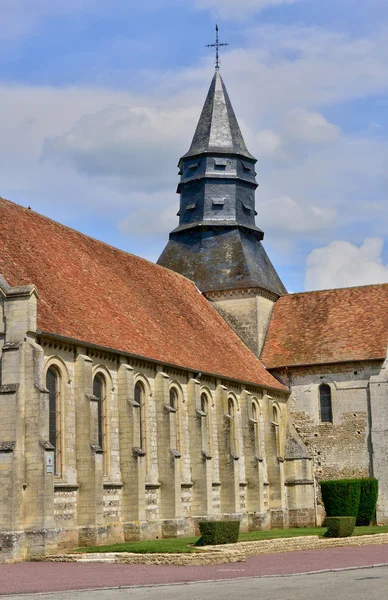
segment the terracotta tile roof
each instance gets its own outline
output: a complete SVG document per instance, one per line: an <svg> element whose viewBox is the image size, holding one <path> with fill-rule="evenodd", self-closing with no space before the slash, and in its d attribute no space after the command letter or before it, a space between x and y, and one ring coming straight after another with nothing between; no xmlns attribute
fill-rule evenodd
<svg viewBox="0 0 388 600"><path fill-rule="evenodd" d="M38 326L40 330L193 370L278 389L285 389L263 366L190 281L178 274L91 238L11 202L0 199L0 274L13 286L32 283L38 288Z"/></svg>
<svg viewBox="0 0 388 600"><path fill-rule="evenodd" d="M274 368L283 366L320 364L337 362L382 359L386 356L388 341L388 284L375 285L292 294L280 298L275 305L262 356L263 361L267 368Z"/></svg>

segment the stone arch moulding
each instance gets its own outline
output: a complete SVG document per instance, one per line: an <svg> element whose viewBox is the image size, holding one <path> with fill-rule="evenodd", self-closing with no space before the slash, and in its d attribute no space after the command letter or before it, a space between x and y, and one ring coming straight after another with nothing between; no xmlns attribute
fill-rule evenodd
<svg viewBox="0 0 388 600"><path fill-rule="evenodd" d="M106 366L101 364L98 364L92 367L92 380L94 380L95 376L101 374L105 377L107 388L109 387L109 392L114 392L115 390L112 376L110 371Z"/></svg>
<svg viewBox="0 0 388 600"><path fill-rule="evenodd" d="M184 395L182 387L180 383L175 380L171 380L169 383L169 391L172 389L176 389L176 392L177 390L179 400L184 403Z"/></svg>
<svg viewBox="0 0 388 600"><path fill-rule="evenodd" d="M45 358L44 365L44 376L46 377L47 372L50 367L54 367L58 369L63 380L65 383L69 384L73 383L67 366L64 360L60 357L56 355L51 355Z"/></svg>
<svg viewBox="0 0 388 600"><path fill-rule="evenodd" d="M316 376L311 383L308 388L309 393L310 392L315 390L315 388L319 388L320 385L324 383L334 387L335 390L339 389L338 388L336 381L332 378L327 376L323 376L321 379L321 376Z"/></svg>
<svg viewBox="0 0 388 600"><path fill-rule="evenodd" d="M137 383L142 383L144 387L146 397L150 397L154 394L152 394L152 389L150 383L148 379L145 375L141 373L137 373L134 378L133 385L135 387Z"/></svg>
<svg viewBox="0 0 388 600"><path fill-rule="evenodd" d="M213 395L209 387L205 385L200 387L199 401L200 405L196 407L201 410L201 398L203 394L206 396L208 404L209 409L213 408L214 406L214 402Z"/></svg>

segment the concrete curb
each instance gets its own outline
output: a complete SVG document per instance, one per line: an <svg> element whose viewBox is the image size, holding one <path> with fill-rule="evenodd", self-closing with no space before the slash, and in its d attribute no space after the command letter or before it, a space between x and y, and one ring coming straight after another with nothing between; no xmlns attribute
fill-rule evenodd
<svg viewBox="0 0 388 600"><path fill-rule="evenodd" d="M35 557L36 561L61 562L95 563L155 565L202 566L226 563L243 562L247 556L315 549L351 546L359 546L388 544L388 533L344 538L321 538L317 536L303 536L292 538L281 538L249 542L242 542L220 546L208 546L206 550L183 554L163 553L156 554L116 553L97 553L71 554L42 557Z"/></svg>

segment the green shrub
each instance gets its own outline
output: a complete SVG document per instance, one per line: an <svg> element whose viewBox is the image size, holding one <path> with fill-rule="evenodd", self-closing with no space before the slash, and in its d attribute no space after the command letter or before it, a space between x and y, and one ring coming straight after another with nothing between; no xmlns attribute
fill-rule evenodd
<svg viewBox="0 0 388 600"><path fill-rule="evenodd" d="M344 516L338 517L327 517L326 520L327 531L324 535L327 537L346 537L351 536L354 530L356 521L356 517Z"/></svg>
<svg viewBox="0 0 388 600"><path fill-rule="evenodd" d="M374 478L365 478L360 480L361 489L360 498L360 502L358 510L356 524L359 526L368 526L374 520L377 500L378 496L378 481Z"/></svg>
<svg viewBox="0 0 388 600"><path fill-rule="evenodd" d="M211 521L199 522L199 526L201 537L196 543L195 546L214 545L234 543L238 541L240 523L237 519L232 521Z"/></svg>
<svg viewBox="0 0 388 600"><path fill-rule="evenodd" d="M357 517L360 500L360 495L361 487L359 479L344 479L342 480L333 480L320 482L322 494L322 498L327 516L332 517L346 516Z"/></svg>

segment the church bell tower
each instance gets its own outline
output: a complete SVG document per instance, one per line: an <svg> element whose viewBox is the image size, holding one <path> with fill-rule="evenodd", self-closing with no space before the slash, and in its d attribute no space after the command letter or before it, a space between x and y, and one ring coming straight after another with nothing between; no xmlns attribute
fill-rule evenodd
<svg viewBox="0 0 388 600"><path fill-rule="evenodd" d="M287 292L261 244L265 233L255 224L255 191L257 187L255 165L257 161L247 149L224 83L219 70L217 53L216 70L189 150L180 160L178 165L181 178L177 191L180 195L179 224L170 234L168 243L157 263L180 273L192 280L255 353L260 355L274 302Z"/></svg>

